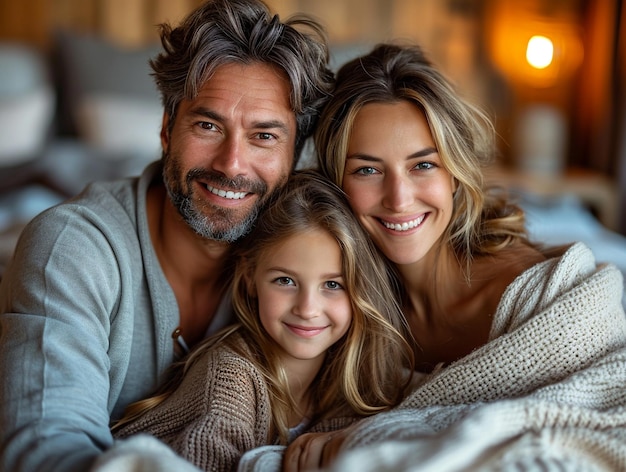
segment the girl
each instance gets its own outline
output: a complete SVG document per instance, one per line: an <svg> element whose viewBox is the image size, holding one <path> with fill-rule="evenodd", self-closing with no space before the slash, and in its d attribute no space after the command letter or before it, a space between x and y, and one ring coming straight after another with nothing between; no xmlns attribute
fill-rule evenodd
<svg viewBox="0 0 626 472"><path fill-rule="evenodd" d="M541 413L533 418L528 409L512 409L504 427L520 433L554 424L563 427L571 420L566 407L579 408L582 416L598 413L597 407L626 404L626 393L622 394L626 373L620 352L626 345L626 319L621 303L623 286L620 272L614 265L597 265L589 249L580 242L566 248L540 249L527 240L522 210L507 201L503 193L485 186L482 172L495 157L494 132L487 117L460 98L450 83L433 67L418 47L383 44L364 56L345 64L339 71L333 98L324 109L317 129L316 142L322 172L346 192L353 212L379 248L395 267L401 286L401 304L413 336L417 369L424 374L418 386L398 408L399 412L380 414L331 437L305 434L287 448L284 471L327 464L344 442L350 448L367 445L362 462L337 465L344 470L377 470L373 445L377 439L409 439L421 431L439 431L481 403L523 397L553 400L552 415L543 425ZM406 455L387 448L388 457L408 468L419 465L432 450L425 446L422 456L408 446ZM571 424L568 432L597 435L606 430L587 424ZM465 441L486 439L472 434ZM398 470L391 461L385 470ZM465 446L458 437L454 448ZM615 374L609 365L620 366ZM463 470L475 470L469 463Z"/></svg>
<svg viewBox="0 0 626 472"><path fill-rule="evenodd" d="M400 310L396 303L386 266L353 216L340 190L310 170L293 175L286 187L259 218L255 228L236 250L233 283L233 303L239 320L238 324L209 339L189 355L185 362L175 366L170 380L156 396L131 406L114 430L119 439L139 432L150 433L168 444L180 455L204 470L233 470L244 451L266 444L286 444L302 430L330 431L351 423L355 418L367 416L394 407L403 397L412 371L412 355Z"/></svg>

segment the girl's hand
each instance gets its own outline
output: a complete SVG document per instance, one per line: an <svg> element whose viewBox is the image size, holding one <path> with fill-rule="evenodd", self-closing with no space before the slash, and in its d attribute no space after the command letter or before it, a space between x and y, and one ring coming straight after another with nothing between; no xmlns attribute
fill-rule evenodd
<svg viewBox="0 0 626 472"><path fill-rule="evenodd" d="M284 454L283 461L283 472L303 472L309 470L315 470L326 467L333 461L338 454L339 450L345 439L345 434L344 429L327 433L307 433L303 434L297 438L289 445Z"/></svg>

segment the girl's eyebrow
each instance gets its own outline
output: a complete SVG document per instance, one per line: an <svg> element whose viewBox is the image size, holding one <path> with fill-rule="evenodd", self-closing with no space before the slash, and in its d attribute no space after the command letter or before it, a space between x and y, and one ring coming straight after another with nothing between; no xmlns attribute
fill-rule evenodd
<svg viewBox="0 0 626 472"><path fill-rule="evenodd" d="M293 278L297 278L298 274L286 268L280 267L271 267L267 269L268 273L276 272L281 273ZM338 279L344 279L344 274L341 272L321 274L320 278L329 280Z"/></svg>
<svg viewBox="0 0 626 472"><path fill-rule="evenodd" d="M407 156L407 160L411 159L424 157L438 152L436 148L432 147L428 147L421 150L411 154ZM359 153L349 154L346 159L357 159L372 162L379 162L383 160L377 157L366 154Z"/></svg>

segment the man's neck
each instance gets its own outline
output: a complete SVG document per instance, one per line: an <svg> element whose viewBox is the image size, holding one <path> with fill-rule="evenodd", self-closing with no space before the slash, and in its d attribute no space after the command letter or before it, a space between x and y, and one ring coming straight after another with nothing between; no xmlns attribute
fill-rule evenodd
<svg viewBox="0 0 626 472"><path fill-rule="evenodd" d="M163 185L154 185L148 190L147 201L148 221L152 243L164 274L174 292L179 306L181 335L190 346L202 339L217 309L226 287L224 269L229 251L229 244L205 239L196 234L184 221L170 201Z"/></svg>

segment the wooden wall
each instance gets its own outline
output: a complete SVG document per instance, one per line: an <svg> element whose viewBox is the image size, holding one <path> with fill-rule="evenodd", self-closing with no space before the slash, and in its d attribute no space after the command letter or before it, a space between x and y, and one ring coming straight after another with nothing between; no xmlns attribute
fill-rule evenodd
<svg viewBox="0 0 626 472"><path fill-rule="evenodd" d="M477 47L481 43L478 6L483 0L468 0L452 2L435 0L267 0L268 5L283 18L301 10L318 17L327 28L331 42L337 44L373 43L394 38L406 38L420 42L436 61L453 76L463 77L465 81L473 76L470 70L474 67L478 54ZM52 34L57 29L63 28L85 33L92 33L129 46L143 45L157 40L156 24L166 21L175 23L202 1L199 0L0 0L0 40L20 41L45 50L51 47Z"/></svg>
<svg viewBox="0 0 626 472"><path fill-rule="evenodd" d="M20 0L0 0L0 39L18 41L33 45L42 49L50 48L53 31L57 29L65 28L81 32L93 33L129 46L139 45L155 41L157 37L155 25L165 20L176 21L198 4L200 0Z"/></svg>

